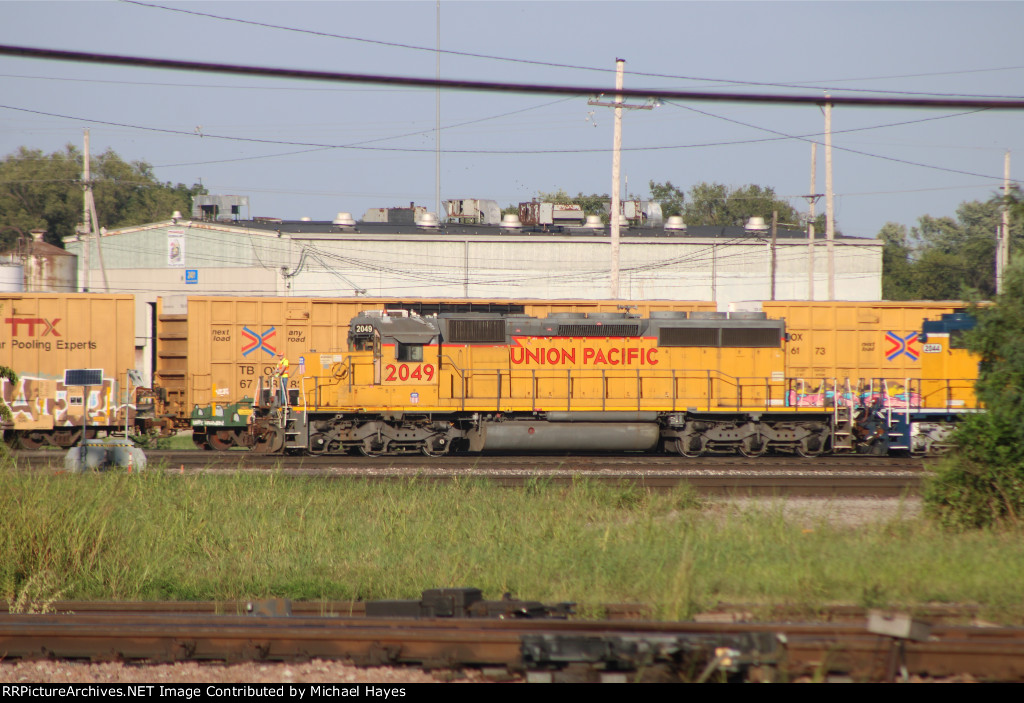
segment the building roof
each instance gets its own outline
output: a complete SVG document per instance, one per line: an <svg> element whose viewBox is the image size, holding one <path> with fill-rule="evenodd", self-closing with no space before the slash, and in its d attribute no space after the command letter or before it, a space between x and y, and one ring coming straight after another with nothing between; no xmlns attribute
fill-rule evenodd
<svg viewBox="0 0 1024 703"><path fill-rule="evenodd" d="M500 235L541 236L564 235L593 238L610 236L609 228L591 229L580 226L550 225L546 226L524 226L520 228L509 229L494 225L443 223L433 229L408 224L357 221L354 227L339 227L330 221L284 220L273 218L257 218L252 220L221 221L213 224L242 227L249 229L295 236L356 233L381 235L392 234L414 235L419 234L483 235L490 236ZM718 239L736 243L746 240L765 240L770 238L771 232L750 232L739 226L694 226L681 231L649 226L620 228L620 236L626 238L649 237L670 237L676 239ZM776 237L780 240L807 240L807 232L778 229ZM875 241L837 235L836 239L859 241ZM825 233L816 233L815 241L825 241Z"/></svg>
<svg viewBox="0 0 1024 703"><path fill-rule="evenodd" d="M62 248L61 248L42 241L29 241L21 240L15 242L13 245L0 252L0 256L7 258L23 256L47 257L60 256L76 256Z"/></svg>

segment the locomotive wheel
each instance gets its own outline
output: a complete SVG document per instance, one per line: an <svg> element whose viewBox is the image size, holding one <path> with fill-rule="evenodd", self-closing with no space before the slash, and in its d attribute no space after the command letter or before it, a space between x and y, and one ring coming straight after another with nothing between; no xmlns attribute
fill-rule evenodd
<svg viewBox="0 0 1024 703"><path fill-rule="evenodd" d="M236 445L236 433L232 430L220 430L208 434L208 443L215 451L227 451Z"/></svg>
<svg viewBox="0 0 1024 703"><path fill-rule="evenodd" d="M768 446L767 442L763 438L757 437L748 437L741 442L738 448L739 453L743 456L749 458L754 458L762 456L767 452Z"/></svg>
<svg viewBox="0 0 1024 703"><path fill-rule="evenodd" d="M207 435L193 432L192 436L192 440L197 449L204 450L210 450L212 448L207 440L208 439Z"/></svg>
<svg viewBox="0 0 1024 703"><path fill-rule="evenodd" d="M358 446L358 450L361 455L365 457L379 457L385 454L383 447L370 447L364 444Z"/></svg>
<svg viewBox="0 0 1024 703"><path fill-rule="evenodd" d="M432 439L428 439L421 448L421 453L428 457L441 457L447 455L448 451L450 447L450 443L444 442L441 448L437 448Z"/></svg>
<svg viewBox="0 0 1024 703"><path fill-rule="evenodd" d="M693 438L698 440L699 444L699 449L693 449L691 440L687 439L676 439L676 449L680 455L689 458L696 458L702 456L704 452L704 442L698 438Z"/></svg>
<svg viewBox="0 0 1024 703"><path fill-rule="evenodd" d="M283 431L277 428L272 428L265 431L256 441L252 451L259 453L275 453L280 452L284 445L284 435Z"/></svg>
<svg viewBox="0 0 1024 703"><path fill-rule="evenodd" d="M28 450L36 450L48 443L47 438L45 433L37 431L31 431L20 434L18 438L18 443L21 449Z"/></svg>
<svg viewBox="0 0 1024 703"><path fill-rule="evenodd" d="M332 443L324 433L315 433L309 439L309 453L316 455L321 455L329 452Z"/></svg>
<svg viewBox="0 0 1024 703"><path fill-rule="evenodd" d="M796 454L805 458L813 458L822 455L824 448L824 443L819 436L813 436L804 439L795 448Z"/></svg>

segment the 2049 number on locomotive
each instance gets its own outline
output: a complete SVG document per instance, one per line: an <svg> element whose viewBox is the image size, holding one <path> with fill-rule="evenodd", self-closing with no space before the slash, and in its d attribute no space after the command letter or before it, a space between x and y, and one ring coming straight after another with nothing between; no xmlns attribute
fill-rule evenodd
<svg viewBox="0 0 1024 703"><path fill-rule="evenodd" d="M417 364L400 363L398 364L388 364L384 367L383 382L393 384L414 384L434 381L435 369L434 365L429 363Z"/></svg>

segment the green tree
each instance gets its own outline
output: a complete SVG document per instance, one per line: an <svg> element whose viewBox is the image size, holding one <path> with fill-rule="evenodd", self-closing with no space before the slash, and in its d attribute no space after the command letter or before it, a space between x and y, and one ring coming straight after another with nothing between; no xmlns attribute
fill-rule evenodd
<svg viewBox="0 0 1024 703"><path fill-rule="evenodd" d="M883 252L883 292L887 299L958 299L968 297L991 298L995 292L995 258L996 232L1002 220L1003 195L997 194L986 202L975 201L962 203L957 210L955 218L923 216L909 234L904 230L897 232L898 225L888 223L876 237L886 242ZM1015 190L1009 198L1011 217L1011 251L1017 248L1022 238L1021 217L1024 211L1015 200L1020 194Z"/></svg>
<svg viewBox="0 0 1024 703"><path fill-rule="evenodd" d="M932 299L957 298L964 288L975 291L986 299L994 294L995 233L1001 220L1001 203L993 199L986 203L965 201L957 210L957 218L923 216L912 232L914 238L921 242L919 258L919 278L922 296Z"/></svg>
<svg viewBox="0 0 1024 703"><path fill-rule="evenodd" d="M664 218L675 215L683 215L684 211L685 197L684 192L669 181L662 183L658 183L652 180L649 183L649 188L652 200L659 203L662 209L662 214Z"/></svg>
<svg viewBox="0 0 1024 703"><path fill-rule="evenodd" d="M1008 267L1004 280L1005 289L994 305L974 309L979 324L965 338L966 347L980 357L976 390L978 398L985 406L985 412L969 414L956 433L957 451L941 464L935 475L926 482L925 505L929 513L948 526L959 528L983 527L1004 523L1020 524L1024 519L1024 415L1024 346L1020 340L1024 325L1024 258Z"/></svg>
<svg viewBox="0 0 1024 703"><path fill-rule="evenodd" d="M10 246L20 230L25 233L34 228L47 229L46 241L61 247L63 238L74 234L82 218L83 188L81 178L83 157L76 147L69 145L64 150L48 154L24 147L0 161L0 226L0 246ZM90 169L99 224L103 227L123 227L168 219L174 210L189 212L193 195L207 193L202 186L165 183L158 181L150 165L144 162L126 162L110 150L91 158Z"/></svg>
<svg viewBox="0 0 1024 703"><path fill-rule="evenodd" d="M884 241L882 261L883 276L882 283L882 297L887 300L907 300L916 298L916 285L913 279L913 265L910 259L911 247L906 226L889 222L881 229L876 238Z"/></svg>
<svg viewBox="0 0 1024 703"><path fill-rule="evenodd" d="M717 226L744 226L751 216L759 216L770 222L773 211L778 213L778 222L791 223L800 223L801 216L791 205L776 196L774 189L751 184L737 188L729 188L723 184L702 182L695 185L689 190L682 213L688 226L710 225Z"/></svg>

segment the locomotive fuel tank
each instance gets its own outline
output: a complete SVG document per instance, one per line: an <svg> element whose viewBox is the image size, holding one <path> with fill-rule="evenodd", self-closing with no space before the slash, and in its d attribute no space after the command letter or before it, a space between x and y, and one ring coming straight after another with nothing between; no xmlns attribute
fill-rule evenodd
<svg viewBox="0 0 1024 703"><path fill-rule="evenodd" d="M614 452L651 451L657 447L661 432L657 422L575 422L571 424L538 420L521 420L505 422L481 422L479 427L467 433L470 451L561 452Z"/></svg>

